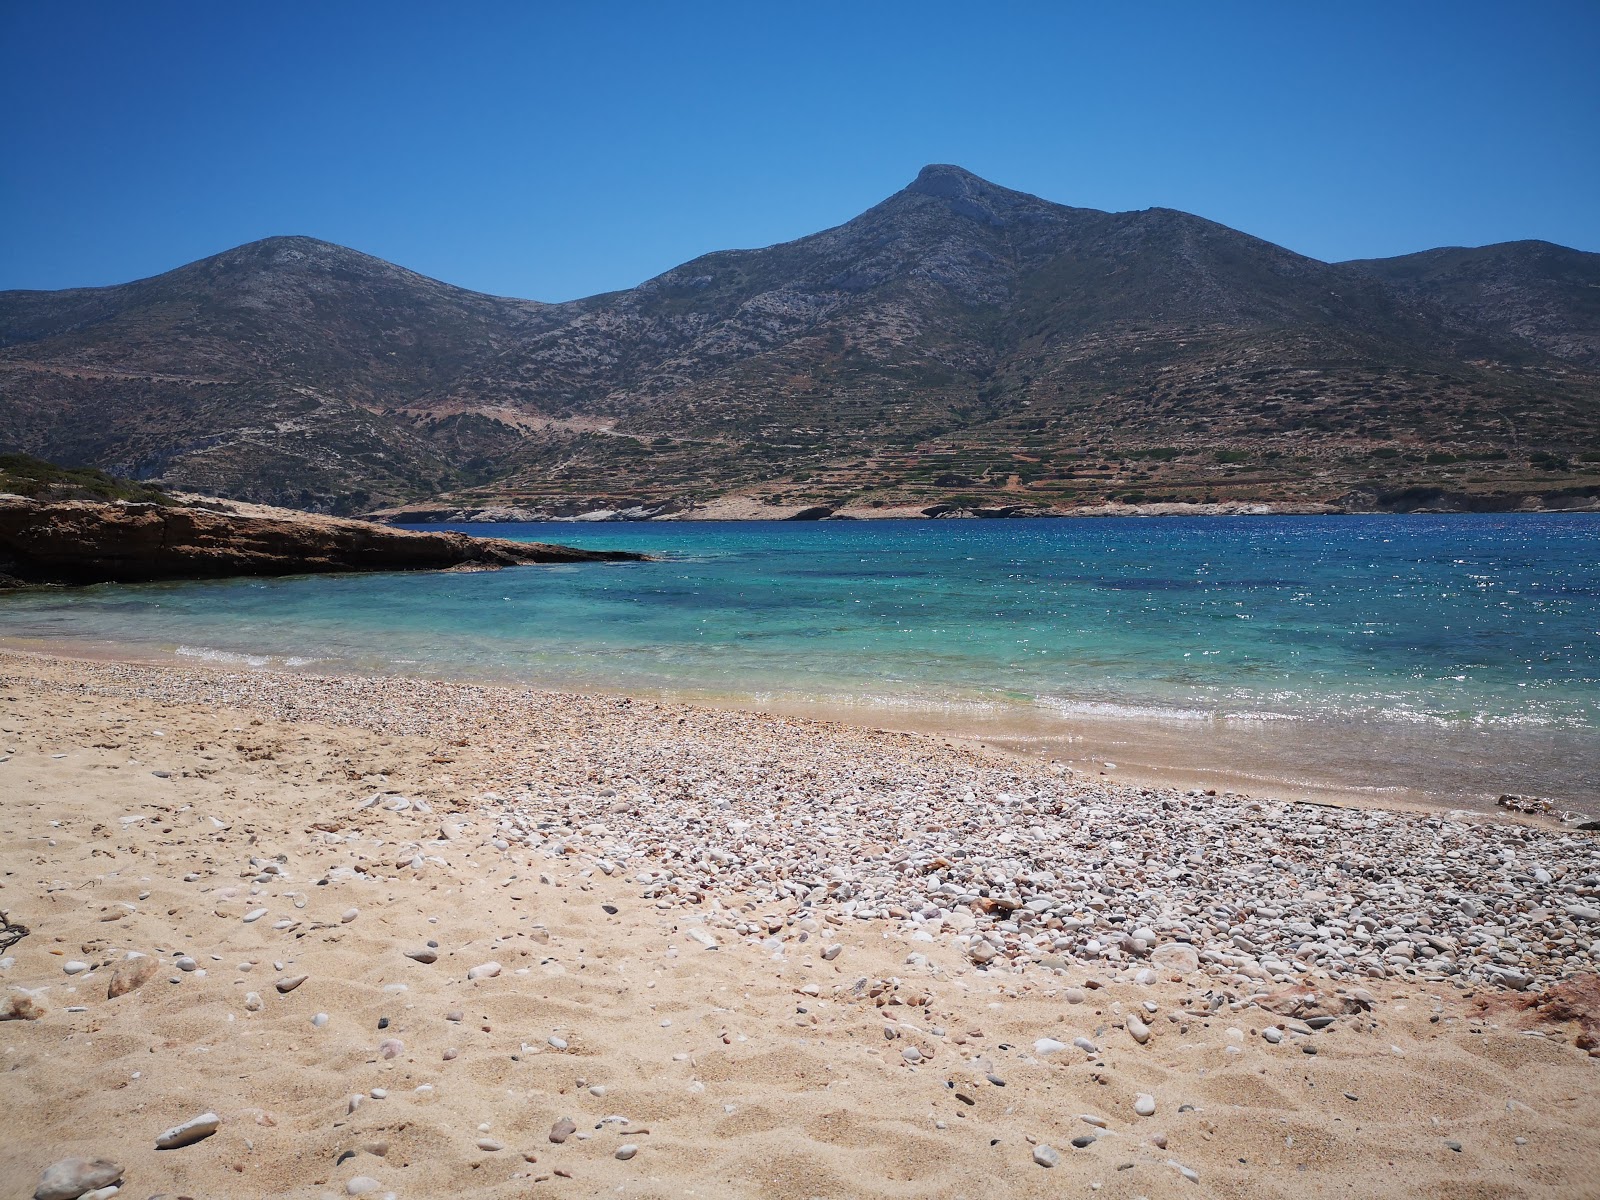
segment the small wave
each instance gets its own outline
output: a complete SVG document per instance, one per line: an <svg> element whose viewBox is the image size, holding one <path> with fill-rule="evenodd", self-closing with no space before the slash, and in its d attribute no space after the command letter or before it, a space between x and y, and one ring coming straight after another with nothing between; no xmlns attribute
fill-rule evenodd
<svg viewBox="0 0 1600 1200"><path fill-rule="evenodd" d="M205 661L235 665L245 665L258 668L268 666L271 661L270 656L239 653L210 648L179 645L175 651L178 656L200 659Z"/></svg>
<svg viewBox="0 0 1600 1200"><path fill-rule="evenodd" d="M1100 701L1086 701L1041 697L1038 702L1041 707L1047 708L1062 716L1072 716L1120 719L1135 719L1198 722L1215 720L1216 714L1204 710L1150 705L1128 704Z"/></svg>
<svg viewBox="0 0 1600 1200"><path fill-rule="evenodd" d="M303 667L321 661L315 657L294 655L281 657L272 655L228 651L215 648L180 645L174 650L178 656L197 659L220 664L263 668L275 665L292 668Z"/></svg>

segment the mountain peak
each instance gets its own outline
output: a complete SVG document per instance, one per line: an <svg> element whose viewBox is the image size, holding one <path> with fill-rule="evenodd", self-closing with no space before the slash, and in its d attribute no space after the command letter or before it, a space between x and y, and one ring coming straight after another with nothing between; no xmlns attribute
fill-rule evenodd
<svg viewBox="0 0 1600 1200"><path fill-rule="evenodd" d="M1005 226L1018 209L1046 206L1046 202L1032 196L996 185L958 166L949 164L932 164L925 166L901 194L926 197L944 202L953 213L995 227Z"/></svg>
<svg viewBox="0 0 1600 1200"><path fill-rule="evenodd" d="M980 187L995 187L987 181L960 166L949 164L930 164L924 166L906 190L931 195L948 195Z"/></svg>

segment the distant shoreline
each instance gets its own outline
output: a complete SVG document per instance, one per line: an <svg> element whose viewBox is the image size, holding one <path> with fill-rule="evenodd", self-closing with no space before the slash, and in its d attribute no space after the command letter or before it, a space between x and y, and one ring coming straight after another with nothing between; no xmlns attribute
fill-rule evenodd
<svg viewBox="0 0 1600 1200"><path fill-rule="evenodd" d="M742 521L763 523L906 520L1034 520L1094 518L1349 516L1551 515L1600 513L1600 488L1593 495L1560 493L1478 497L1454 496L1449 503L1360 507L1320 502L1111 503L1067 509L1025 505L968 506L937 504L923 507L904 505L774 505L744 497L723 498L686 508L642 505L584 508L566 505L548 508L491 505L477 506L402 506L370 512L364 519L397 525L476 524Z"/></svg>

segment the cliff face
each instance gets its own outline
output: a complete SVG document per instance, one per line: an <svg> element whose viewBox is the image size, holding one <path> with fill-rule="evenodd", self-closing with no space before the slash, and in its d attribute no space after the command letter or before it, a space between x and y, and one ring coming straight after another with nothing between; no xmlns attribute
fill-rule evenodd
<svg viewBox="0 0 1600 1200"><path fill-rule="evenodd" d="M619 551L590 551L559 545L476 538L457 533L403 531L368 522L309 515L251 505L176 505L38 501L8 495L0 498L0 587L45 583L77 584L356 571L487 569L535 563L638 560L645 556Z"/></svg>

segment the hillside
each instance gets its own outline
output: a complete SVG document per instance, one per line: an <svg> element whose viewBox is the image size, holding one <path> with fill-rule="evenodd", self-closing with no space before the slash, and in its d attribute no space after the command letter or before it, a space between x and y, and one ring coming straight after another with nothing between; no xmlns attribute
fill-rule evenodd
<svg viewBox="0 0 1600 1200"><path fill-rule="evenodd" d="M1118 214L1066 207L993 185L956 167L939 166L845 225L771 248L710 253L630 290L554 306L469 293L343 248L302 238L270 238L132 285L52 293L0 292L0 446L179 487L316 509L359 512L408 501L456 509L500 505L545 511L691 508L723 495L771 505L1074 507L1114 499L1368 501L1412 487L1561 505L1590 503L1600 482L1600 256L1534 243L1343 264L1324 264L1189 214L1163 209Z"/></svg>

